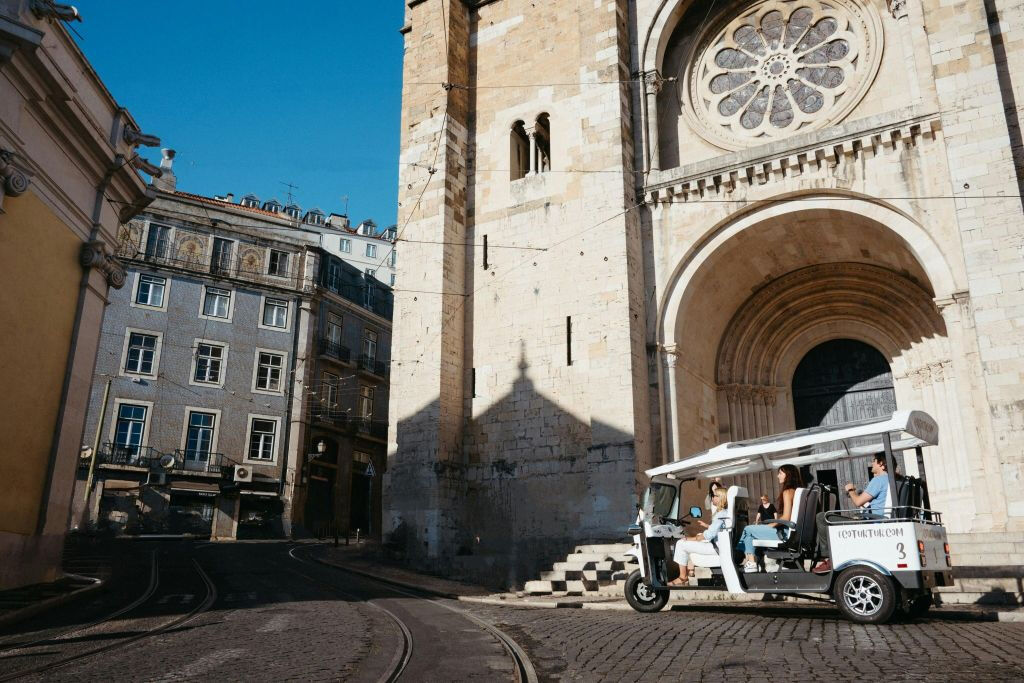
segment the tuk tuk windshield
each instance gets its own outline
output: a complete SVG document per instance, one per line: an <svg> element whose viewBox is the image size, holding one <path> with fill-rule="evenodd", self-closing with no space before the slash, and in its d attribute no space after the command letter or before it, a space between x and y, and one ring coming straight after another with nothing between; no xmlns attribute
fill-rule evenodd
<svg viewBox="0 0 1024 683"><path fill-rule="evenodd" d="M675 487L669 484L657 483L652 483L645 494L644 503L644 510L658 517L674 519L678 517L678 501Z"/></svg>

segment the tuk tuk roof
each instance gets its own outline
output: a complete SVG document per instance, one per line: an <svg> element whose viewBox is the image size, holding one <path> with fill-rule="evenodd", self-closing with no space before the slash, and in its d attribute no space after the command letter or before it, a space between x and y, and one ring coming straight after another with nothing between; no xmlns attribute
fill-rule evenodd
<svg viewBox="0 0 1024 683"><path fill-rule="evenodd" d="M742 441L724 443L686 458L646 470L647 476L672 475L678 478L726 476L772 470L786 463L800 466L871 454L883 450L883 434L889 434L893 452L938 443L938 426L931 416L922 411L896 411L890 417L876 418L828 426L821 426Z"/></svg>

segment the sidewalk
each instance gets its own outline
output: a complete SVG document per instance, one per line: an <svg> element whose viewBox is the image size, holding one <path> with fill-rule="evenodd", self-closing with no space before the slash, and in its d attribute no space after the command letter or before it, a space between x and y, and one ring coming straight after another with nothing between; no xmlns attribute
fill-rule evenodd
<svg viewBox="0 0 1024 683"><path fill-rule="evenodd" d="M522 593L495 593L479 586L416 572L410 569L375 559L375 546L340 546L336 548L326 544L315 557L321 563L375 579L403 588L463 602L519 608L577 609L615 611L632 611L624 598L613 597L553 596L528 596ZM800 616L833 617L838 615L837 609L831 605L803 600L763 601L759 598L722 601L700 601L672 600L666 610L684 612L755 613L767 616L784 616L796 613ZM932 608L927 618L954 621L979 621L1024 622L1024 609L957 605Z"/></svg>
<svg viewBox="0 0 1024 683"><path fill-rule="evenodd" d="M63 578L51 583L31 585L0 592L0 627L5 627L64 604L100 589L104 585L101 580L88 577L66 574Z"/></svg>

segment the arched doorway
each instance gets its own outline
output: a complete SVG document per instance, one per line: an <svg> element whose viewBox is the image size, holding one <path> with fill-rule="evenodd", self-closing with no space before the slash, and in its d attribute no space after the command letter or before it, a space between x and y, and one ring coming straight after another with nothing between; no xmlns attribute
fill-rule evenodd
<svg viewBox="0 0 1024 683"><path fill-rule="evenodd" d="M809 351L799 363L793 376L792 389L796 429L834 424L889 415L897 409L891 369L884 355L869 344L853 339L834 339L820 344Z"/></svg>

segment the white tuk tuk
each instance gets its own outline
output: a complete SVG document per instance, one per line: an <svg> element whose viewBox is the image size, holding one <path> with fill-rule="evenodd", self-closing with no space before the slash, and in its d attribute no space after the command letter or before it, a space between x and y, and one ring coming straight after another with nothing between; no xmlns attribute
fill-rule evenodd
<svg viewBox="0 0 1024 683"><path fill-rule="evenodd" d="M740 442L725 443L690 457L645 471L652 481L643 498L636 523L628 529L635 545L629 553L639 566L626 579L626 601L639 612L656 612L667 604L670 591L721 589L734 593L790 595L835 602L844 615L858 623L885 623L897 612L909 616L922 616L932 604L932 589L953 584L949 547L939 513L930 509L924 474L923 447L937 445L938 428L934 420L922 411L901 411L888 417L808 429ZM787 463L798 467L885 453L889 484L884 516L870 515L863 509L841 509L839 491L816 482L795 490L792 518L778 540L755 540L759 572L744 574L737 542L749 520L748 492L743 486L729 485L726 526L712 542L717 554L690 556L696 566L711 568L711 578L681 586L668 585L680 570L672 560L675 541L683 537L684 526L702 515L701 500L681 501L682 483L696 479L716 479L728 485L728 477L776 469ZM817 514L821 511L828 529L832 570L820 574L811 571L819 560L817 545ZM915 454L921 479L899 473L894 453ZM773 571L766 571L764 559L773 560Z"/></svg>

